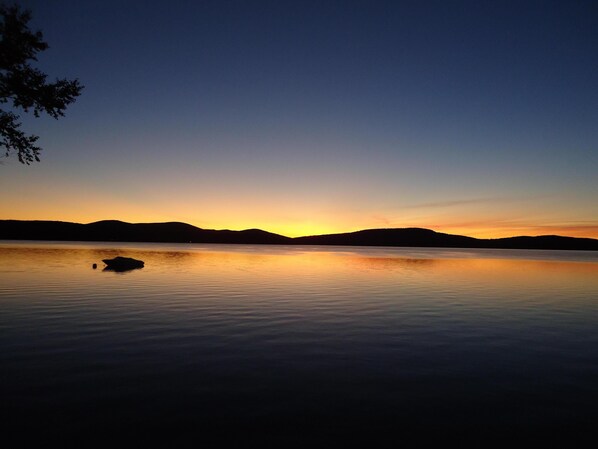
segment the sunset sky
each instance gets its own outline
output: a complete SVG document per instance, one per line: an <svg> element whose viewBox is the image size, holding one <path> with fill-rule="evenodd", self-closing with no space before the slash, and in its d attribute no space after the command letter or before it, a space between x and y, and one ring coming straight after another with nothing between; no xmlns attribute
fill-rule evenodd
<svg viewBox="0 0 598 449"><path fill-rule="evenodd" d="M479 237L555 234L598 238L598 3L594 1L200 1L24 0L19 3L33 10L32 28L42 30L51 49L41 54L37 66L53 77L79 78L86 89L60 120L22 116L24 130L40 135L41 162L25 167L14 157L0 159L0 218L74 221L84 223L105 219L139 222L183 221L202 228L233 229L259 228L291 236L349 231L367 228L418 226Z"/></svg>

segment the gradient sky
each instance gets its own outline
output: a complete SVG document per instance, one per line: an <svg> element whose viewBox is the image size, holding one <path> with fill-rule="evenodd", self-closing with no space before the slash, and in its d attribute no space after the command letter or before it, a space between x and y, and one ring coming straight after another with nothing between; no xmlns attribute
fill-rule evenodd
<svg viewBox="0 0 598 449"><path fill-rule="evenodd" d="M22 116L24 130L40 135L43 162L23 167L14 157L3 159L0 168L0 218L90 222L103 219L118 219L131 222L182 221L204 228L231 229L260 228L290 236L348 231L366 228L415 226L481 237L513 235L560 234L598 238L598 3L594 1L241 1L110 1L23 0L19 2L33 11L32 29L41 29L51 48L42 54L37 65L52 77L77 77L87 87L61 120Z"/></svg>

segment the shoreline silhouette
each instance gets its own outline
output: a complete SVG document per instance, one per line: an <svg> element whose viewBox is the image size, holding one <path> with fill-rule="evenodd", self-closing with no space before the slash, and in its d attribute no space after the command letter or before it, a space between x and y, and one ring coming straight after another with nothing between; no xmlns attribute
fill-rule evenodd
<svg viewBox="0 0 598 449"><path fill-rule="evenodd" d="M106 220L85 224L57 221L0 220L0 240L84 241L176 243L264 244L303 245L376 246L407 247L518 249L574 250L598 251L598 239L572 237L553 235L531 236L520 236L492 239L480 239L466 236L442 233L422 228L400 228L370 229L345 233L305 236L292 238L259 229L250 229L238 231L204 229L180 222L152 223L129 223L116 220Z"/></svg>

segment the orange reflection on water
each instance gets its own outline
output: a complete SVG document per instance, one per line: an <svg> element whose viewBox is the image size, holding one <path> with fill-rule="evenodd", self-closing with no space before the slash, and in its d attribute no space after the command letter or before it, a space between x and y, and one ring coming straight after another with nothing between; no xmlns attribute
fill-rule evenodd
<svg viewBox="0 0 598 449"><path fill-rule="evenodd" d="M493 286L494 288L511 289L530 287L541 288L581 286L594 289L598 294L598 263L592 262L548 260L532 260L517 258L475 258L415 259L388 257L354 257L349 261L360 270L368 270L370 274L377 273L378 278L386 278L394 276L408 276L412 282L441 283L446 286L457 285L478 285Z"/></svg>
<svg viewBox="0 0 598 449"><path fill-rule="evenodd" d="M421 257L414 249L414 255L404 251L364 248L335 250L331 248L303 247L211 245L197 246L174 245L96 244L6 243L0 245L0 278L3 284L16 286L31 283L88 283L109 286L127 282L158 286L164 289L199 288L203 285L229 285L238 290L261 287L313 291L321 286L361 289L365 286L376 286L400 292L407 288L428 288L440 292L456 292L476 288L517 293L561 289L581 288L598 293L598 262L590 261L534 260L524 259L526 252L519 252L519 257L501 258L473 252L451 254L448 258L440 257ZM102 272L103 260L118 255L145 260L145 268L122 274ZM93 262L99 265L97 270L92 269Z"/></svg>

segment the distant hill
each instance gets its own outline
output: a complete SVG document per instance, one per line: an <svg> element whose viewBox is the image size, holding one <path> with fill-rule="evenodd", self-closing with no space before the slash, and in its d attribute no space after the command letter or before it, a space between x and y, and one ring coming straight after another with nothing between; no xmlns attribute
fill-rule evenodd
<svg viewBox="0 0 598 449"><path fill-rule="evenodd" d="M300 237L293 239L294 243L305 244L363 246L394 246L417 247L480 248L507 249L540 249L563 250L598 250L598 239L565 237L552 235L530 237L524 236L494 239L478 239L466 236L446 234L420 228L393 228L391 229L375 229L365 230L348 233Z"/></svg>
<svg viewBox="0 0 598 449"><path fill-rule="evenodd" d="M100 221L88 224L82 224L54 221L34 221L0 220L0 239L23 240L93 241L189 243L228 243L251 244L283 244L291 242L290 238L257 229L252 229L240 231L220 230L206 230L184 223L177 222L161 223L144 223L134 224L113 220Z"/></svg>
<svg viewBox="0 0 598 449"><path fill-rule="evenodd" d="M133 224L114 220L101 221L88 224L83 224L55 221L34 221L0 220L0 239L7 240L105 241L122 242L207 243L252 244L321 245L372 246L468 248L577 250L587 250L598 251L598 239L565 237L552 235L531 237L523 236L495 239L480 239L464 236L441 233L421 228L370 229L347 233L310 236L291 238L257 229L250 229L241 231L221 230L206 230L181 222Z"/></svg>
<svg viewBox="0 0 598 449"><path fill-rule="evenodd" d="M294 239L296 243L303 244L332 245L365 246L406 246L411 247L415 246L420 247L477 247L477 239L464 236L438 233L429 229L417 228L392 228L388 229L376 229L364 230L348 233L299 237Z"/></svg>

